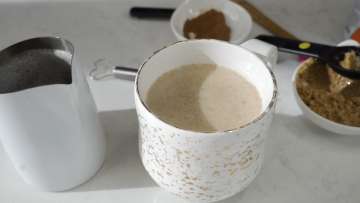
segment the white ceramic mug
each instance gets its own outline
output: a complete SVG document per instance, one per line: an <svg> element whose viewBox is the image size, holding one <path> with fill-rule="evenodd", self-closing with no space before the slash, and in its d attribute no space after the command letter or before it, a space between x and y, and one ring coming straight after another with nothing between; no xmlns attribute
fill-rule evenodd
<svg viewBox="0 0 360 203"><path fill-rule="evenodd" d="M276 48L258 40L251 40L244 43L242 47L215 40L191 40L176 43L158 51L145 62L139 70L136 78L135 91L135 101L139 122L139 147L143 164L150 175L161 187L183 198L194 201L212 202L227 198L241 191L251 183L260 171L264 155L264 143L268 127L272 119L277 93L276 81L269 64L276 62L277 54ZM242 75L256 87L262 99L262 113L250 123L233 130L221 132L207 133L195 132L176 128L156 117L146 105L145 100L147 94L152 83L167 71L183 65L198 63L213 63L230 68ZM260 53L261 57L253 53L248 49ZM268 59L270 63L264 62L263 58Z"/></svg>

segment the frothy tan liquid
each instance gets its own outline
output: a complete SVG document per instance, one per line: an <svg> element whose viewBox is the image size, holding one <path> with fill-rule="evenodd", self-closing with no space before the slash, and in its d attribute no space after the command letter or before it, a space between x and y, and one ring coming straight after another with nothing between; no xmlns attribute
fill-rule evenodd
<svg viewBox="0 0 360 203"><path fill-rule="evenodd" d="M243 77L230 69L209 64L193 64L180 67L170 71L164 74L151 86L146 99L146 102L151 111L162 120L179 128L202 132L222 131L234 129L244 125L255 119L261 112L262 101L256 88Z"/></svg>

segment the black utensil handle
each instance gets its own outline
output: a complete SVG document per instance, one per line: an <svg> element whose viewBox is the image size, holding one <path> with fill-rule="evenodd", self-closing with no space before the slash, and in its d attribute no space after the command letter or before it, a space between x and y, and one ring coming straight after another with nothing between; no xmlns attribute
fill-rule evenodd
<svg viewBox="0 0 360 203"><path fill-rule="evenodd" d="M279 51L295 54L310 56L314 57L321 58L322 54L326 53L326 52L335 47L315 43L306 41L301 41L297 40L289 39L273 36L263 35L259 36L255 38L265 42L266 42L278 47Z"/></svg>
<svg viewBox="0 0 360 203"><path fill-rule="evenodd" d="M142 7L134 7L130 9L130 15L133 17L148 19L154 18L157 19L170 19L170 18L174 11L174 9L170 8L160 8Z"/></svg>

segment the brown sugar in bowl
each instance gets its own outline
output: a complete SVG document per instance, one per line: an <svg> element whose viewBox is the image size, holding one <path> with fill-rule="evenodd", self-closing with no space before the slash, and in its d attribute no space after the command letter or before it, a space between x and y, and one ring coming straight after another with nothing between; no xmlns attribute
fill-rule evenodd
<svg viewBox="0 0 360 203"><path fill-rule="evenodd" d="M295 97L297 103L302 111L304 116L315 124L326 130L339 134L348 135L360 136L360 127L348 125L334 121L329 119L330 117L327 118L321 115L309 107L304 101L300 95L305 93L299 92L299 88L297 88L297 80L300 72L303 70L304 66L308 65L309 63L313 63L312 59L308 59L299 65L295 71L292 78L292 84ZM357 42L349 40L338 45L340 46L349 45L358 46ZM317 85L319 85L319 89L321 89L321 85L325 85L326 81L318 82L317 81ZM317 92L312 95L314 97L320 95L327 95L322 93ZM323 66L319 68L324 68ZM328 90L323 90L326 91ZM326 99L328 98L323 98Z"/></svg>

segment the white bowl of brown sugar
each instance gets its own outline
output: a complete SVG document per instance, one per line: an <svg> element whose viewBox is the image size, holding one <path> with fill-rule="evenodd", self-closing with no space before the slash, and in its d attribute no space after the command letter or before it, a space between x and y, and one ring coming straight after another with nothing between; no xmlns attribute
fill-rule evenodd
<svg viewBox="0 0 360 203"><path fill-rule="evenodd" d="M346 135L360 135L360 81L351 80L338 75L325 65L312 58L310 58L299 65L294 74L292 80L296 101L305 116L315 124L331 132ZM346 68L360 68L360 59L353 53L346 53L344 60L340 63ZM356 41L348 40L338 45L340 46L360 46Z"/></svg>
<svg viewBox="0 0 360 203"><path fill-rule="evenodd" d="M250 15L243 7L229 0L186 0L176 9L171 18L171 27L174 34L178 40L182 41L188 39L216 39L226 41L235 44L239 44L245 41L250 33L251 32L253 23Z"/></svg>

